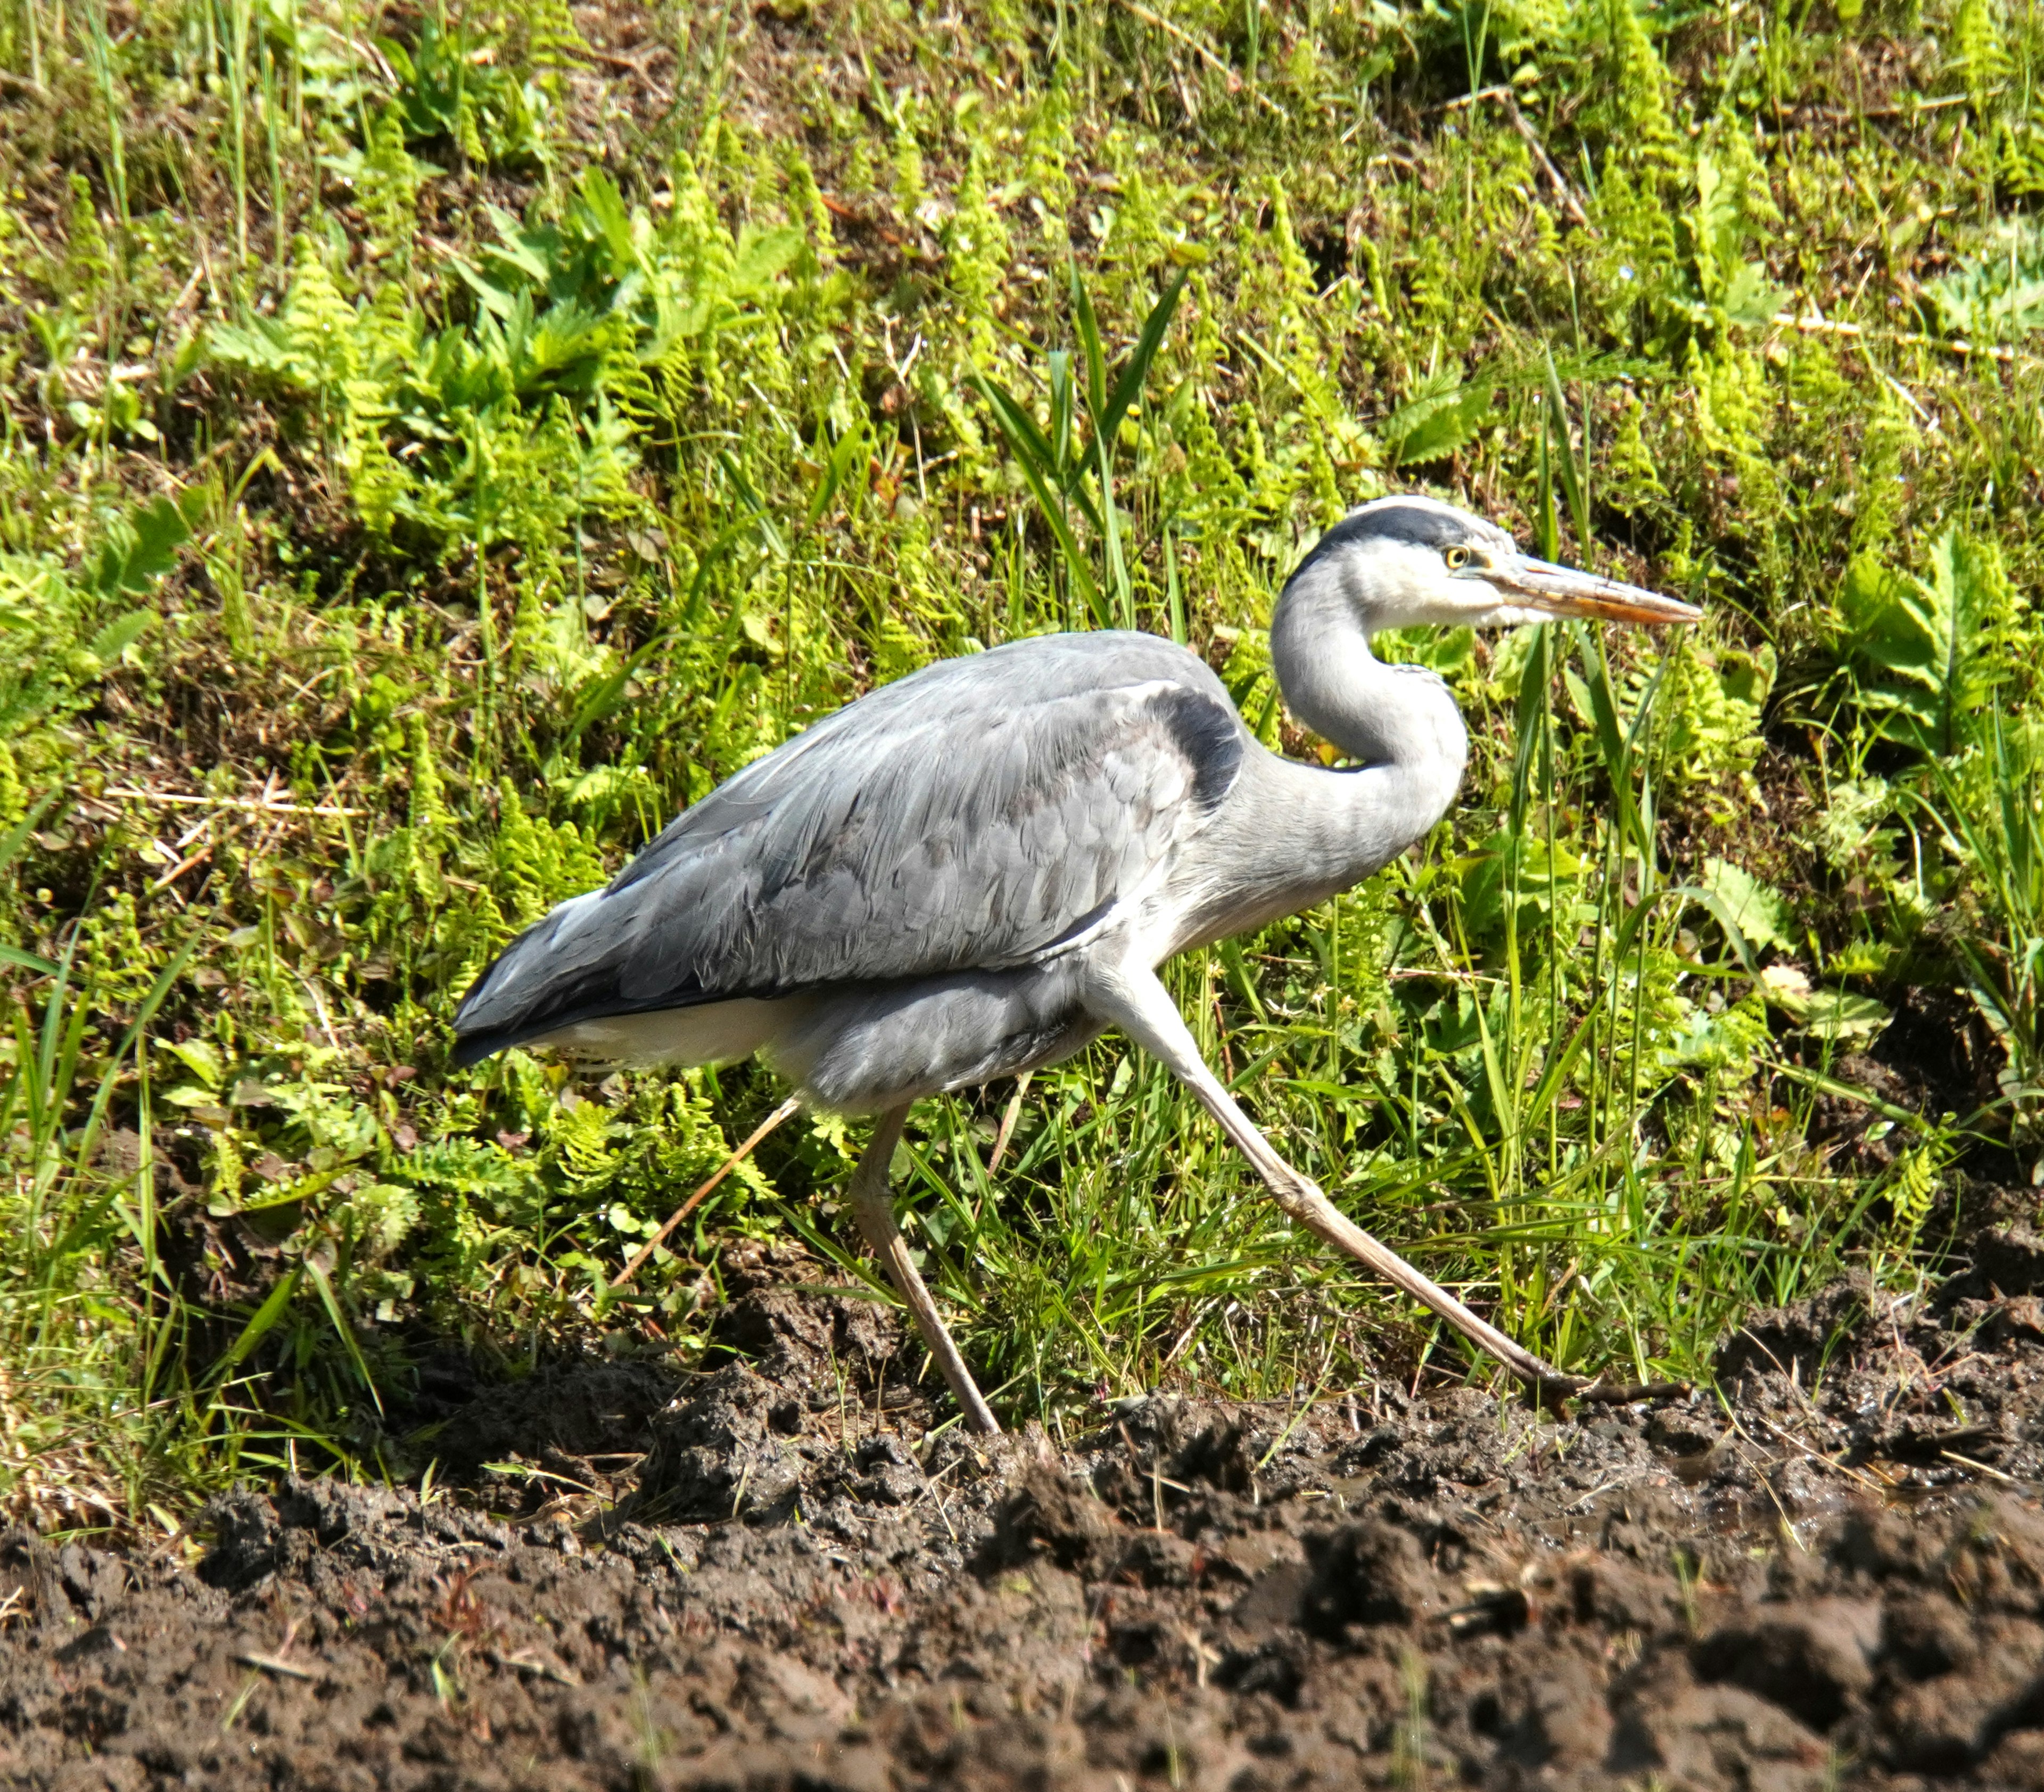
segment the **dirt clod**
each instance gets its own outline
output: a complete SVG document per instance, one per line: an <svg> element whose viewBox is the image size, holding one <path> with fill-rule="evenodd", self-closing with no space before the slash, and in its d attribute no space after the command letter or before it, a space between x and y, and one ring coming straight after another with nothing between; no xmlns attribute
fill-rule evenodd
<svg viewBox="0 0 2044 1792"><path fill-rule="evenodd" d="M1308 1540L1307 1548L1316 1571L1302 1600L1298 1621L1316 1635L1339 1641L1353 1626L1411 1625L1431 1612L1438 1602L1436 1579L1425 1560L1419 1541L1410 1532L1378 1520L1366 1520Z"/></svg>
<svg viewBox="0 0 2044 1792"><path fill-rule="evenodd" d="M1869 1686L1881 1639L1882 1611L1875 1601L1831 1598L1796 1603L1779 1611L1765 1609L1716 1629L1699 1643L1692 1657L1698 1671L1705 1680L1736 1683L1773 1702L1815 1729L1825 1729L1838 1721L1854 1699Z"/></svg>
<svg viewBox="0 0 2044 1792"><path fill-rule="evenodd" d="M743 1363L734 1362L716 1371L652 1421L652 1447L641 1471L640 1511L674 1521L713 1521L735 1517L742 1510L769 1511L792 1494L801 1478L802 1463L770 1422L776 1415L786 1417L779 1390Z"/></svg>
<svg viewBox="0 0 2044 1792"><path fill-rule="evenodd" d="M1120 1529L1112 1513L1090 1487L1047 1465L1035 1465L1025 1471L1016 1490L1000 1504L989 1559L999 1563L1019 1564L1041 1556L1069 1572L1084 1567L1096 1554L1110 1552L1114 1535Z"/></svg>
<svg viewBox="0 0 2044 1792"><path fill-rule="evenodd" d="M2004 1296L2028 1296L2044 1289L2044 1237L2029 1225L2019 1224L1985 1230L1976 1237L1972 1246L1975 1276Z"/></svg>

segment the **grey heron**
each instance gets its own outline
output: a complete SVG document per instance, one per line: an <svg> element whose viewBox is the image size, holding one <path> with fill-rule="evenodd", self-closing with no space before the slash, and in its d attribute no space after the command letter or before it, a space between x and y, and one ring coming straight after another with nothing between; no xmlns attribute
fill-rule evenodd
<svg viewBox="0 0 2044 1792"><path fill-rule="evenodd" d="M1453 697L1435 675L1374 656L1373 633L1412 624L1504 626L1568 616L1654 625L1697 621L1692 606L1527 556L1499 526L1439 501L1406 494L1362 505L1321 536L1284 586L1269 633L1272 665L1291 713L1353 763L1338 771L1285 759L1258 743L1205 663L1170 640L1133 631L1047 635L939 662L867 694L740 771L679 815L603 889L567 900L513 940L467 993L454 1021L459 1064L515 1045L561 1046L585 1057L688 1066L760 1055L816 1109L878 1118L849 1186L855 1215L970 1425L999 1429L912 1262L893 1215L889 1164L912 1102L1062 1060L1114 1027L1165 1063L1212 1114L1288 1215L1410 1294L1524 1377L1544 1383L1558 1375L1362 1230L1281 1156L1206 1063L1157 973L1166 959L1305 909L1365 879L1426 835L1450 805L1464 772L1468 737Z"/></svg>

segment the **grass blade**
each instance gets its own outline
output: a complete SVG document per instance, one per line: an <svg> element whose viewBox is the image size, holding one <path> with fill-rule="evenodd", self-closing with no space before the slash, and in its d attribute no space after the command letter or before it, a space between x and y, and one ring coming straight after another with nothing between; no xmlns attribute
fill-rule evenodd
<svg viewBox="0 0 2044 1792"><path fill-rule="evenodd" d="M1587 471L1578 467L1570 445L1567 405L1550 345L1543 345L1547 407L1552 429L1554 459L1558 462L1564 489L1577 533L1577 551L1587 560L1594 537L1591 531ZM1585 453L1588 452L1588 429L1585 418Z"/></svg>
<svg viewBox="0 0 2044 1792"><path fill-rule="evenodd" d="M1188 276L1188 270L1178 271L1147 317L1139 338L1096 421L1100 436L1109 446L1110 456L1122 422L1140 395L1156 354L1164 339Z"/></svg>
<svg viewBox="0 0 2044 1792"><path fill-rule="evenodd" d="M1034 444L1043 440L1023 407L995 381L975 375L975 383L988 402L1001 433L1016 453L1016 459L1062 555L1067 576L1099 627L1111 627L1113 621L1103 606L1099 586L1066 520L1061 495L1043 471L1047 458L1031 452Z"/></svg>
<svg viewBox="0 0 2044 1792"><path fill-rule="evenodd" d="M1074 262L1069 267L1070 293L1085 365L1088 413L1097 428L1108 410L1104 349L1097 321L1089 293Z"/></svg>

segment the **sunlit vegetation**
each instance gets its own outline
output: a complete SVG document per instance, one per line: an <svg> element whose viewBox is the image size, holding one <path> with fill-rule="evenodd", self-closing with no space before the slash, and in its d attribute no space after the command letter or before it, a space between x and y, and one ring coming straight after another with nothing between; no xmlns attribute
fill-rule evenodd
<svg viewBox="0 0 2044 1792"><path fill-rule="evenodd" d="M1850 1267L1906 1284L1983 1190L2034 1180L2044 1063L2044 733L2035 713L2044 498L2044 9L2027 0L1325 5L1323 0L777 0L766 6L379 6L366 0L0 1L0 952L13 1020L0 1092L0 1500L57 1522L175 1521L193 1491L295 1460L415 1475L434 1452L402 1417L419 1363L455 1348L507 1378L563 1348L697 1354L724 1244L781 1236L884 1298L840 1200L860 1125L808 1116L784 1129L618 1292L624 1259L784 1092L761 1070L586 1075L528 1053L450 1070L452 1003L511 932L612 871L674 810L832 707L932 660L1047 629L1140 626L1205 654L1265 739L1312 755L1276 702L1262 630L1301 548L1352 502L1404 486L1456 496L1547 551L1704 605L1702 628L1655 639L1570 627L1398 640L1454 684L1475 737L1464 802L1424 848L1338 903L1172 967L1171 986L1254 1113L1347 1209L1551 1359L1584 1371L1696 1375L1727 1323ZM1270 1395L1394 1373L1493 1374L1287 1228L1179 1088L1113 1039L1029 1085L920 1108L897 1167L927 1271L1001 1407L1055 1424L1158 1383Z"/></svg>

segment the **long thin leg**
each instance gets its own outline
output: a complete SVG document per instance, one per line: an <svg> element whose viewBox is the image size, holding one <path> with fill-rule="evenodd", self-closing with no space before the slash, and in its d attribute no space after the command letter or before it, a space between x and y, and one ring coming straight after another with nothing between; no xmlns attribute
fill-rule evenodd
<svg viewBox="0 0 2044 1792"><path fill-rule="evenodd" d="M1100 975L1088 986L1087 1005L1097 1015L1110 1021L1163 1063L1190 1088L1249 1160L1281 1208L1301 1225L1347 1252L1427 1307L1527 1381L1564 1393L1583 1386L1581 1378L1567 1376L1505 1336L1343 1214L1316 1185L1284 1161L1201 1058L1193 1036L1162 983L1149 970L1124 970Z"/></svg>
<svg viewBox="0 0 2044 1792"><path fill-rule="evenodd" d="M889 1164L908 1112L906 1104L883 1113L878 1121L871 1140L851 1180L850 1191L859 1228L912 1314L924 1340L971 1429L982 1434L998 1434L1001 1429L980 1393L912 1260L895 1221L889 1188Z"/></svg>

